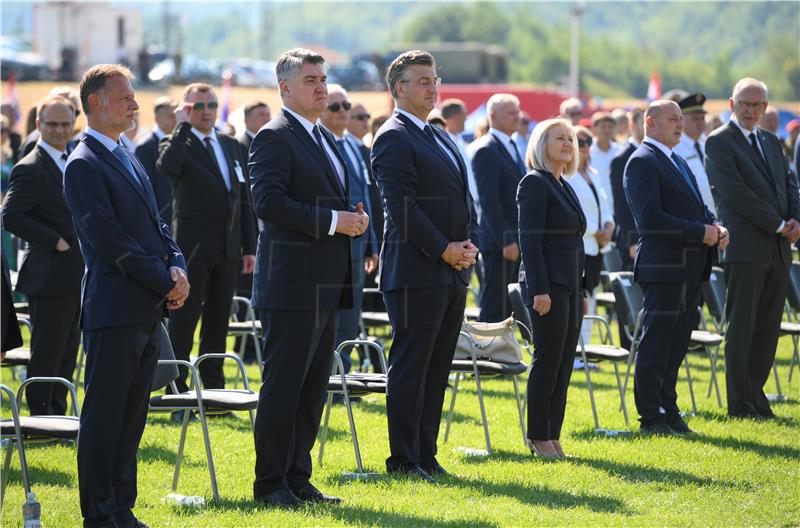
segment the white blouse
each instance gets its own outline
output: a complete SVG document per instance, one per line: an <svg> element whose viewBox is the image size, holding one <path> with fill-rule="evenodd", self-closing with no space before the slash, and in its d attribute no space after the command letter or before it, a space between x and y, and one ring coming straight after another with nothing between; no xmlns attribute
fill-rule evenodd
<svg viewBox="0 0 800 528"><path fill-rule="evenodd" d="M611 245L607 244L601 251L597 241L594 236L597 231L602 229L606 223L613 223L613 213L607 193L599 180L598 174L590 167L589 175L597 195L597 201L589 185L581 174L576 172L572 177L565 178L572 188L580 201L581 207L587 222L587 228L583 237L584 250L587 255L597 256L600 252L605 253L611 249ZM598 200L600 205L598 209Z"/></svg>

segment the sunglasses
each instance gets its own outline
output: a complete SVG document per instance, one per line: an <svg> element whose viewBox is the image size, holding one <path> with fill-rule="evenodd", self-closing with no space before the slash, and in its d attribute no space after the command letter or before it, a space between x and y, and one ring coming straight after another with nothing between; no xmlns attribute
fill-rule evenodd
<svg viewBox="0 0 800 528"><path fill-rule="evenodd" d="M351 118L356 119L362 121L368 121L371 117L371 115L367 113L363 114L360 114L351 116Z"/></svg>
<svg viewBox="0 0 800 528"><path fill-rule="evenodd" d="M203 102L196 102L192 104L192 109L195 111L203 111L206 107L210 110L216 110L219 105L217 101L212 101L207 103Z"/></svg>
<svg viewBox="0 0 800 528"><path fill-rule="evenodd" d="M578 139L578 143L579 147L590 147L593 143L593 139L591 138L587 138L589 139Z"/></svg>
<svg viewBox="0 0 800 528"><path fill-rule="evenodd" d="M342 109L345 111L349 111L352 107L351 103L346 101L342 103L336 102L328 105L327 109L332 112L338 112Z"/></svg>

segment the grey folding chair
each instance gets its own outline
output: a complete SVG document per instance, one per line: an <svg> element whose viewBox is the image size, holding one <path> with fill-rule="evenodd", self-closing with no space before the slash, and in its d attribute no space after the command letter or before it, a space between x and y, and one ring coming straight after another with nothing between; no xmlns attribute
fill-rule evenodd
<svg viewBox="0 0 800 528"><path fill-rule="evenodd" d="M25 454L23 437L21 429L19 411L16 401L15 395L11 389L4 385L0 385L0 389L2 393L8 396L12 416L11 420L3 419L0 423L0 436L7 442L5 460L3 467L2 481L0 485L0 509L3 504L9 471L11 458L15 442L18 450L24 489L26 497L31 490L29 475Z"/></svg>
<svg viewBox="0 0 800 528"><path fill-rule="evenodd" d="M348 418L358 472L347 476L365 477L370 475L364 471L353 414L351 397L369 394L386 394L387 376L388 369L385 358L383 349L378 342L370 340L346 340L339 344L333 354L333 365L327 391L328 393L323 424L319 433L320 446L318 456L318 462L322 467L325 446L328 432L330 415L334 394L342 394ZM380 359L382 373L345 373L344 367L341 357L342 351L353 346L361 346L373 348Z"/></svg>
<svg viewBox="0 0 800 528"><path fill-rule="evenodd" d="M173 394L163 394L149 398L149 412L165 412L184 411L181 433L173 478L172 491L177 491L187 431L191 413L196 412L203 431L204 442L214 502L220 502L214 463L206 415L227 413L233 411L248 411L252 427L254 428L254 412L258 403L258 393L250 390L244 365L241 359L235 354L212 353L198 357L192 362L181 360L158 360L159 367L176 366L183 366L187 368L191 377L190 390L178 394L174 380L170 384ZM210 359L232 360L236 363L243 381L244 389L203 389L198 375L197 366L203 361Z"/></svg>
<svg viewBox="0 0 800 528"><path fill-rule="evenodd" d="M12 379L17 380L17 367L26 367L30 364L31 352L29 347L19 347L7 351L0 363L0 367L10 368ZM27 327L29 334L32 330L32 325L29 318L22 314L17 314L17 321L18 325Z"/></svg>
<svg viewBox="0 0 800 528"><path fill-rule="evenodd" d="M790 384L792 380L793 370L796 364L800 368L800 356L798 353L798 340L800 337L800 319L798 315L800 312L800 262L793 262L791 268L787 293L787 315L788 321L782 321L781 326L781 336L790 335L793 343L793 355L790 364L788 379Z"/></svg>
<svg viewBox="0 0 800 528"><path fill-rule="evenodd" d="M262 344L263 332L261 322L256 316L251 302L249 298L238 296L234 296L232 300L231 316L231 320L228 325L227 335L240 337L238 354L240 358L244 358L245 351L247 340L251 340L255 349L257 361L261 373L263 375ZM242 305L245 309L245 318L241 321L236 317Z"/></svg>

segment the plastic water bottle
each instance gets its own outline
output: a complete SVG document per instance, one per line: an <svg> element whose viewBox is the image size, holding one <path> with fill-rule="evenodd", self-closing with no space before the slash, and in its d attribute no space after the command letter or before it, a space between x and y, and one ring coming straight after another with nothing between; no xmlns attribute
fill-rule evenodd
<svg viewBox="0 0 800 528"><path fill-rule="evenodd" d="M167 504L171 504L179 506L196 508L203 507L205 503L203 496L187 496L175 493L169 493L164 500Z"/></svg>
<svg viewBox="0 0 800 528"><path fill-rule="evenodd" d="M35 494L30 491L27 495L27 499L23 504L22 510L23 512L24 528L41 528L41 505L36 499Z"/></svg>

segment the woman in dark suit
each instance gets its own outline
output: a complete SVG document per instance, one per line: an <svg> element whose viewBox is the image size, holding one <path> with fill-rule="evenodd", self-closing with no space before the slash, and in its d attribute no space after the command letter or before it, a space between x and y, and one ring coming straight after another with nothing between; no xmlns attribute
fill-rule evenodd
<svg viewBox="0 0 800 528"><path fill-rule="evenodd" d="M568 387L585 305L581 288L584 260L583 235L587 225L578 198L562 177L574 174L578 161L578 146L576 134L566 120L552 119L541 122L534 128L525 159L530 172L520 182L517 194L521 256L520 282L533 325L534 361L528 384L529 404L528 413L528 444L532 452L544 458L561 458L565 456L559 439L564 418Z"/></svg>

